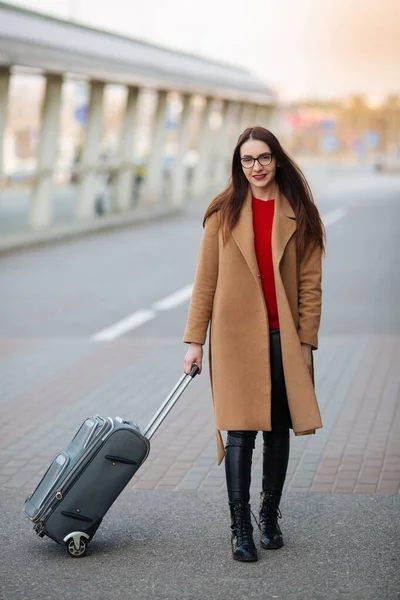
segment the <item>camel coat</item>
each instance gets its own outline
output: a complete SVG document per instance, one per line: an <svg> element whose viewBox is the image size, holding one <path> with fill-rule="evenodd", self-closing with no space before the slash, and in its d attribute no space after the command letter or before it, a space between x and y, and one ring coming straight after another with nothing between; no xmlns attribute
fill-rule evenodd
<svg viewBox="0 0 400 600"><path fill-rule="evenodd" d="M271 431L271 391L268 317L255 253L252 214L252 194L250 187L238 222L227 241L223 244L218 213L214 213L206 223L200 247L194 285L183 342L205 343L209 323L210 371L219 465L224 457L224 448L220 430L248 430ZM301 343L310 344L314 350L318 348L318 333L321 311L321 249L315 248L298 264L296 246L296 219L287 197L277 194L275 198L275 209L272 233L272 248L284 373L289 407L294 433L298 435L314 433L322 424L313 382L302 353Z"/></svg>

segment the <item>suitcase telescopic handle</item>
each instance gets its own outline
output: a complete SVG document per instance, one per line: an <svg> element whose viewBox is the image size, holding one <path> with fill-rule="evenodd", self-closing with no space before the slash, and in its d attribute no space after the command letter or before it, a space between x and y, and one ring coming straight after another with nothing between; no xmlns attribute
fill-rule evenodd
<svg viewBox="0 0 400 600"><path fill-rule="evenodd" d="M190 374L183 374L175 386L142 433L146 437L150 440L161 424L194 377L199 373L199 369L198 365L194 363Z"/></svg>

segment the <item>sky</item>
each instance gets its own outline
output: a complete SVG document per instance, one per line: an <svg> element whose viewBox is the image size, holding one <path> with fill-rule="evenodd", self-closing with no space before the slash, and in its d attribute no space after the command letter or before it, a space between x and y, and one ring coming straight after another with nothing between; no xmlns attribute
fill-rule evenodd
<svg viewBox="0 0 400 600"><path fill-rule="evenodd" d="M109 30L224 62L245 67L278 92L283 100L312 98L329 99L355 94L363 94L378 100L387 94L400 93L400 0L146 0L17 0L10 3L47 13L62 18L70 18L91 26Z"/></svg>

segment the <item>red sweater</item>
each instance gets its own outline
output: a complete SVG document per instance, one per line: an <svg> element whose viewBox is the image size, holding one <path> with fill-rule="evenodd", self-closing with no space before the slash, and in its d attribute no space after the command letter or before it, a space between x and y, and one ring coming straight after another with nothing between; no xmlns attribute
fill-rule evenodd
<svg viewBox="0 0 400 600"><path fill-rule="evenodd" d="M253 197L253 222L255 251L261 278L261 282L267 309L270 329L279 329L279 323L274 274L272 256L272 229L274 214L274 200L264 201Z"/></svg>

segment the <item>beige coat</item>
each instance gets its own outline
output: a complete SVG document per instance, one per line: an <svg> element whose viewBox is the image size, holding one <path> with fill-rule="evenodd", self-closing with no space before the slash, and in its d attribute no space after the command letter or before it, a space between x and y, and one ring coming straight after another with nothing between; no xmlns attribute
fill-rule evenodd
<svg viewBox="0 0 400 600"><path fill-rule="evenodd" d="M223 245L218 213L214 213L207 221L200 247L193 292L184 337L185 342L205 343L207 329L210 322L210 371L219 463L223 460L224 450L220 430L271 430L271 392L268 317L255 253L252 214L252 195L250 188L238 222L227 242ZM284 371L289 407L295 435L314 433L322 424L312 378L303 357L300 343L306 343L317 349L321 309L321 249L315 249L298 264L296 246L296 217L286 197L278 194L275 198L275 210L272 234L272 249Z"/></svg>

